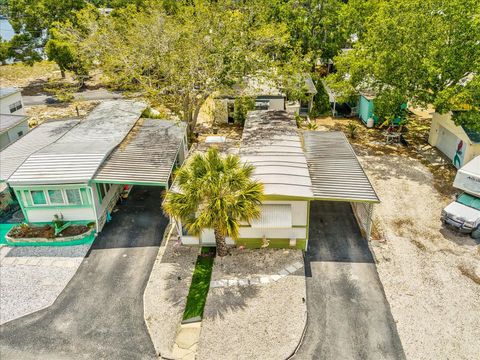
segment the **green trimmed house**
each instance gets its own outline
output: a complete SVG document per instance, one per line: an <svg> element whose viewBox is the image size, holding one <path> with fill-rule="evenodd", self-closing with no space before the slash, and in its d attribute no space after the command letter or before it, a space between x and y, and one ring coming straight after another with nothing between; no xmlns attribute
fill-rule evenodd
<svg viewBox="0 0 480 360"><path fill-rule="evenodd" d="M40 223L50 223L55 215L62 216L65 221L76 223L94 223L97 231L101 231L104 225L112 215L112 210L122 193L132 186L139 185L158 186L168 188L174 166L180 166L186 156L186 128L172 121L153 119L139 119L147 105L138 102L123 100L101 102L84 120L54 121L43 123L23 137L0 152L1 169L0 174L2 182L6 182L14 192L21 207L26 221L31 224Z"/></svg>
<svg viewBox="0 0 480 360"><path fill-rule="evenodd" d="M292 115L284 111L257 111L249 112L246 120L239 152L241 159L254 165L255 169L254 177L264 184L265 199L262 205L260 219L242 225L239 238L235 241L227 237L227 244L254 248L263 247L292 248L306 249L308 245L310 201L342 201L350 203L360 225L368 238L370 232L373 207L379 200L348 141L343 133L312 131L300 132ZM189 234L178 220L177 226L183 244L210 246L216 245L213 230L206 230L199 237Z"/></svg>

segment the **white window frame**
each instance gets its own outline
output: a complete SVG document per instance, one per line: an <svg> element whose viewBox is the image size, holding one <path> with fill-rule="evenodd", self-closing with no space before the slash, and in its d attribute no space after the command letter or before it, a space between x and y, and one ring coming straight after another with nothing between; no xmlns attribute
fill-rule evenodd
<svg viewBox="0 0 480 360"><path fill-rule="evenodd" d="M83 202L82 194L80 188L73 188L71 189L63 189L63 190L67 205L79 206L84 205ZM80 204L72 203L71 204L68 198L67 191L69 190L73 190L77 191L80 200Z"/></svg>
<svg viewBox="0 0 480 360"><path fill-rule="evenodd" d="M84 204L83 198L81 194L81 189L79 188L65 189L60 189L48 188L46 189L31 189L29 190L29 194L32 206L33 207L57 206L83 206ZM66 190L77 190L80 195L80 204L72 203L68 202L68 197L66 193ZM48 193L48 190L60 191L62 195L62 197L64 201L63 203L52 203L50 199L50 197ZM42 191L46 200L46 204L35 204L33 200L32 191Z"/></svg>
<svg viewBox="0 0 480 360"><path fill-rule="evenodd" d="M21 100L19 100L9 105L10 114L11 113L13 113L23 108L23 104L22 104Z"/></svg>
<svg viewBox="0 0 480 360"><path fill-rule="evenodd" d="M66 200L65 195L63 189L46 189L46 192L48 196L48 200L47 202L52 205L68 205L68 203L64 200ZM63 202L60 203L56 203L52 202L50 196L49 191L59 191L62 197Z"/></svg>

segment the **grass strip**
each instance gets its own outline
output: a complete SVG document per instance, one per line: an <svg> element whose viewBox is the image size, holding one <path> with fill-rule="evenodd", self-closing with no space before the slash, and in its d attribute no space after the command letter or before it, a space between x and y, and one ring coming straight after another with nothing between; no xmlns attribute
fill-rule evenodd
<svg viewBox="0 0 480 360"><path fill-rule="evenodd" d="M203 247L200 254L197 259L186 303L183 320L188 320L194 318L202 318L206 300L208 294L214 259L215 253L215 249L213 248Z"/></svg>

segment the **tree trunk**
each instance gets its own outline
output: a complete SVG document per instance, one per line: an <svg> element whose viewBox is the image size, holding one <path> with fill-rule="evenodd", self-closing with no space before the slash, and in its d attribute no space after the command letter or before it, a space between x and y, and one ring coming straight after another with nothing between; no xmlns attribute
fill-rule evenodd
<svg viewBox="0 0 480 360"><path fill-rule="evenodd" d="M65 74L65 70L61 69L60 72L61 70L61 75L62 79L65 79L66 75Z"/></svg>
<svg viewBox="0 0 480 360"><path fill-rule="evenodd" d="M228 255L228 250L225 236L220 233L219 231L215 230L214 230L216 245L216 251L218 256L223 257L227 255Z"/></svg>

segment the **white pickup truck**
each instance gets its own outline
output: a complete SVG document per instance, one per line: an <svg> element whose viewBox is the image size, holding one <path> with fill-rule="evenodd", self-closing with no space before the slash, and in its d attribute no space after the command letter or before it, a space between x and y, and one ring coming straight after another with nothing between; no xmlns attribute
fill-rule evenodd
<svg viewBox="0 0 480 360"><path fill-rule="evenodd" d="M475 239L480 239L480 155L475 158L458 170L453 186L458 189L464 192L458 196L456 200L443 209L441 219L444 224L462 233L469 234Z"/></svg>

